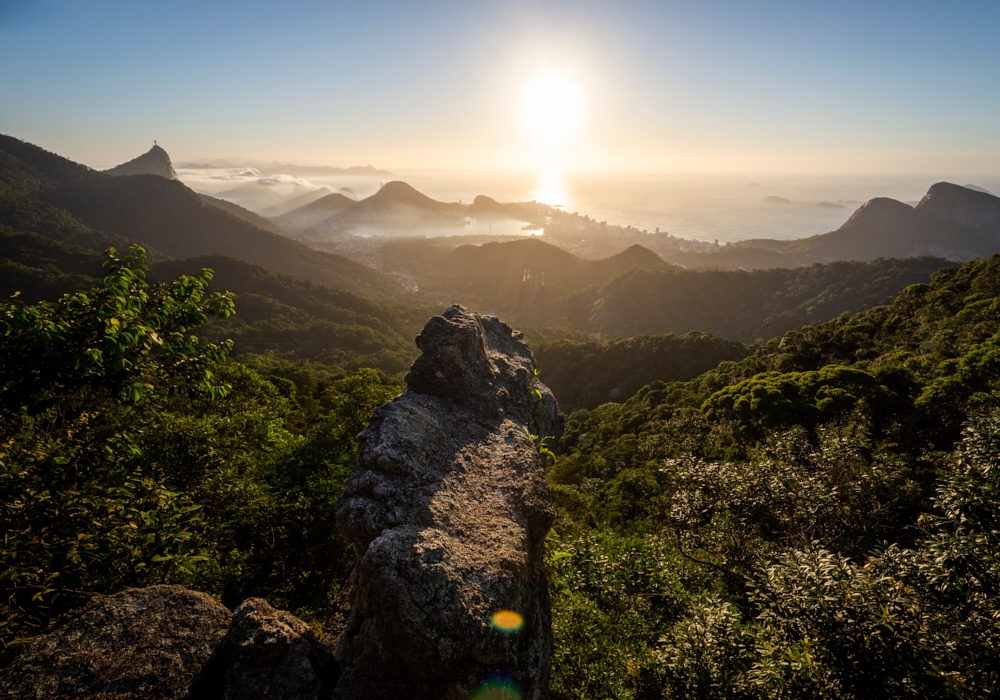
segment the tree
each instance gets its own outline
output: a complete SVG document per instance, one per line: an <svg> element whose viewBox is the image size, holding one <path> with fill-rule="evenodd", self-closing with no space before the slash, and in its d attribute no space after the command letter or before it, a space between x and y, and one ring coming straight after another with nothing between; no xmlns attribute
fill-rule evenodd
<svg viewBox="0 0 1000 700"><path fill-rule="evenodd" d="M5 594L0 607L0 627L6 647L49 625L59 614L90 592L191 577L196 565L207 558L201 546L198 507L170 486L166 476L146 467L139 444L140 435L156 418L156 402L179 392L212 398L226 395L229 387L217 381L212 369L226 360L230 343L202 346L192 331L212 316L225 317L234 311L231 295L205 293L212 274L207 269L198 277L180 277L171 284L151 286L145 281L145 252L137 245L125 257L108 250L103 285L89 292L66 295L55 302L26 305L10 302L0 306L0 525L6 536L0 544L0 582Z"/></svg>

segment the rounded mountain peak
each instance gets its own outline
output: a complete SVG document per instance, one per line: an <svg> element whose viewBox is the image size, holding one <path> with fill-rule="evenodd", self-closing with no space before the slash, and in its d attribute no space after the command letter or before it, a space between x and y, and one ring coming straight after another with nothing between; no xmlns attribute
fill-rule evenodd
<svg viewBox="0 0 1000 700"><path fill-rule="evenodd" d="M881 197L869 200L858 209L841 228L864 226L894 227L900 224L908 223L914 216L914 207L894 199Z"/></svg>

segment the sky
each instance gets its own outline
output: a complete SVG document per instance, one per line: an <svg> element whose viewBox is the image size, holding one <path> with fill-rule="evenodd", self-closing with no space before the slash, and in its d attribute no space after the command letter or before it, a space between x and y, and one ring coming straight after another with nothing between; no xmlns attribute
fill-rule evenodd
<svg viewBox="0 0 1000 700"><path fill-rule="evenodd" d="M139 155L157 140L176 161L230 156L344 166L371 163L380 168L520 171L555 166L581 172L630 173L979 173L997 175L1000 162L1000 2L735 2L691 1L629 2L416 1L286 2L0 0L0 131L96 167L107 167Z"/></svg>

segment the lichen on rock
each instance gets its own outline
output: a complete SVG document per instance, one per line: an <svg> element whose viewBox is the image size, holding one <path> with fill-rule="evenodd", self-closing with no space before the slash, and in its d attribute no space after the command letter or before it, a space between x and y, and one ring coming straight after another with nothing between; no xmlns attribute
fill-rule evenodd
<svg viewBox="0 0 1000 700"><path fill-rule="evenodd" d="M469 698L491 685L533 700L547 699L551 638L550 610L543 561L543 542L555 515L544 475L544 464L531 436L559 436L563 421L551 393L534 379L535 362L521 335L497 319L454 306L428 322L416 341L422 353L407 376L407 391L378 409L360 439L357 465L337 505L338 524L360 553L351 581L350 610L334 651L342 669L334 698Z"/></svg>

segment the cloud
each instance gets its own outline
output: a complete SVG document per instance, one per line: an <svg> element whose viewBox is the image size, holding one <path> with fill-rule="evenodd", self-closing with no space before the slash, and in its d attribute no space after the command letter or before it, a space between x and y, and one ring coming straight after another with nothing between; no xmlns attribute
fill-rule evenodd
<svg viewBox="0 0 1000 700"><path fill-rule="evenodd" d="M183 180L205 180L228 181L239 181L243 182L259 179L263 173L253 168L221 169L187 169L179 168L177 171L179 177Z"/></svg>
<svg viewBox="0 0 1000 700"><path fill-rule="evenodd" d="M307 180L284 174L279 174L270 177L262 178L257 180L258 184L267 186L288 184L303 185L313 187L315 186Z"/></svg>

